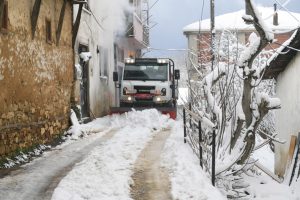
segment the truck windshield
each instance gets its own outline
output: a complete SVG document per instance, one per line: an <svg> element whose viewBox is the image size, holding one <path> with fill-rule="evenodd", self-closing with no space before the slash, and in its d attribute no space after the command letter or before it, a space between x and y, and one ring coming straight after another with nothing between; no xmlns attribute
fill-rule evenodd
<svg viewBox="0 0 300 200"><path fill-rule="evenodd" d="M168 79L168 64L146 64L148 65L142 64L126 64L124 69L124 73L123 80L141 80L146 81L144 80L155 81L167 81Z"/></svg>

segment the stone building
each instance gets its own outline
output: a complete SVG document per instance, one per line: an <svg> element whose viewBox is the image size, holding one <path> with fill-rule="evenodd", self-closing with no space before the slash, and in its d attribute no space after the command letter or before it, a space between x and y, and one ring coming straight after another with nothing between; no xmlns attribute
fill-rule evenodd
<svg viewBox="0 0 300 200"><path fill-rule="evenodd" d="M74 55L72 45L72 2L67 0L0 0L0 20L1 24L0 41L0 151L0 158L10 155L20 150L26 150L36 145L50 142L61 134L68 126L71 92L73 76Z"/></svg>

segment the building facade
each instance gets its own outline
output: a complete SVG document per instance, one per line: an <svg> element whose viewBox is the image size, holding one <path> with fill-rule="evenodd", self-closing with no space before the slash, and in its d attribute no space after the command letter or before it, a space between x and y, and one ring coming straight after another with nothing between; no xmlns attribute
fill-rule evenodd
<svg viewBox="0 0 300 200"><path fill-rule="evenodd" d="M109 7L105 6L105 1L89 0L87 4L78 4L74 5L74 24L76 20L79 14L80 16L80 23L76 39L74 43L74 49L75 55L74 59L75 63L75 73L74 77L75 81L74 94L74 103L79 108L80 118L83 119L94 119L92 118L103 116L109 113L109 109L112 104L113 98L113 92L114 86L111 77L114 66L113 58L114 60L114 28L110 26L111 17L109 12ZM86 61L79 55L83 52L89 52L92 57ZM106 19L101 21L100 20L106 18Z"/></svg>
<svg viewBox="0 0 300 200"><path fill-rule="evenodd" d="M56 0L8 0L0 0L1 29L0 38L0 157L1 159L12 154L17 151L30 148L38 144L42 144L50 142L64 131L68 126L71 92L73 76L73 67L74 63L73 59L72 38L72 1Z"/></svg>
<svg viewBox="0 0 300 200"><path fill-rule="evenodd" d="M121 72L124 66L124 58L129 57L140 57L142 48L147 47L148 35L147 28L145 19L148 1L136 0L113 2L109 2L102 0L89 0L87 4L83 5L82 12L79 12L80 5L74 5L74 22L75 24L78 14L81 14L80 19L80 23L77 36L74 45L76 66L74 71L80 71L81 75L77 76L75 72L75 79L74 96L73 100L75 107L80 107L80 114L83 119L89 119L106 115L110 113L110 107L114 106L118 106L119 91L112 79L113 70ZM80 57L81 52L91 52L91 57L88 62L84 62Z"/></svg>
<svg viewBox="0 0 300 200"><path fill-rule="evenodd" d="M273 55L272 59L266 69L264 76L265 79L276 79L276 95L281 101L281 109L275 110L275 121L277 137L287 142L283 144L275 143L275 173L283 178L286 172L291 136L296 136L297 138L300 131L300 125L299 121L300 117L300 108L299 104L300 100L300 83L299 79L300 69L300 53L294 50L296 49L300 49L300 29L298 29L291 38L285 44L290 47L283 47L278 50L278 52Z"/></svg>
<svg viewBox="0 0 300 200"><path fill-rule="evenodd" d="M184 27L183 32L187 38L188 42L188 48L190 52L189 56L192 62L201 66L206 63L210 61L211 57L210 56L211 36L210 31L210 19L205 19L200 22L198 21ZM285 41L290 37L293 32L298 26L298 22L296 19L300 20L300 14L296 13L291 13L284 11L277 11L272 8L260 7L258 9L261 11L262 17L272 30L274 31L275 35L276 43L267 46L266 50L272 50L277 48ZM247 44L249 37L251 33L256 31L253 25L246 24L242 18L245 13L245 10L241 10L236 12L226 14L218 16L216 16L215 21L216 34L217 42L220 35L225 31L230 32L236 37L240 44Z"/></svg>

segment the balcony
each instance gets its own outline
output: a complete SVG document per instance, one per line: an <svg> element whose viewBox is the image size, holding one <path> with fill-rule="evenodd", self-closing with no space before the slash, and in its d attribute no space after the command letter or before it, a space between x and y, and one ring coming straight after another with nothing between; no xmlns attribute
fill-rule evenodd
<svg viewBox="0 0 300 200"><path fill-rule="evenodd" d="M127 37L130 41L130 43L134 44L135 47L141 49L147 47L149 44L149 29L147 24L145 23L143 23L142 19L140 19L136 13L132 13L127 15L127 22L128 26L126 35Z"/></svg>

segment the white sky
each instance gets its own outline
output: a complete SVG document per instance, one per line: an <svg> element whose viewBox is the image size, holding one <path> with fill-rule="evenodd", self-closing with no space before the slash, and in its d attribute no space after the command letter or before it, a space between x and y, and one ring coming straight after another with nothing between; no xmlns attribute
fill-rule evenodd
<svg viewBox="0 0 300 200"><path fill-rule="evenodd" d="M155 6L150 10L150 15L153 16L149 19L154 23L158 24L152 28L150 32L150 46L154 48L164 49L173 48L186 48L187 41L182 31L183 27L196 21L201 18L201 10L203 1L204 1L204 6L203 19L209 18L210 4L209 0L159 0ZM239 10L244 8L244 0L215 0L215 9L216 15L222 14ZM285 6L291 11L300 13L300 7L299 0L255 0L256 4L267 6L273 6L273 4L277 2L282 3L288 2L289 3ZM166 57L175 52L165 51L153 51L145 55L150 56L155 56ZM155 0L150 0L150 5L157 1ZM281 10L280 6L277 7Z"/></svg>

